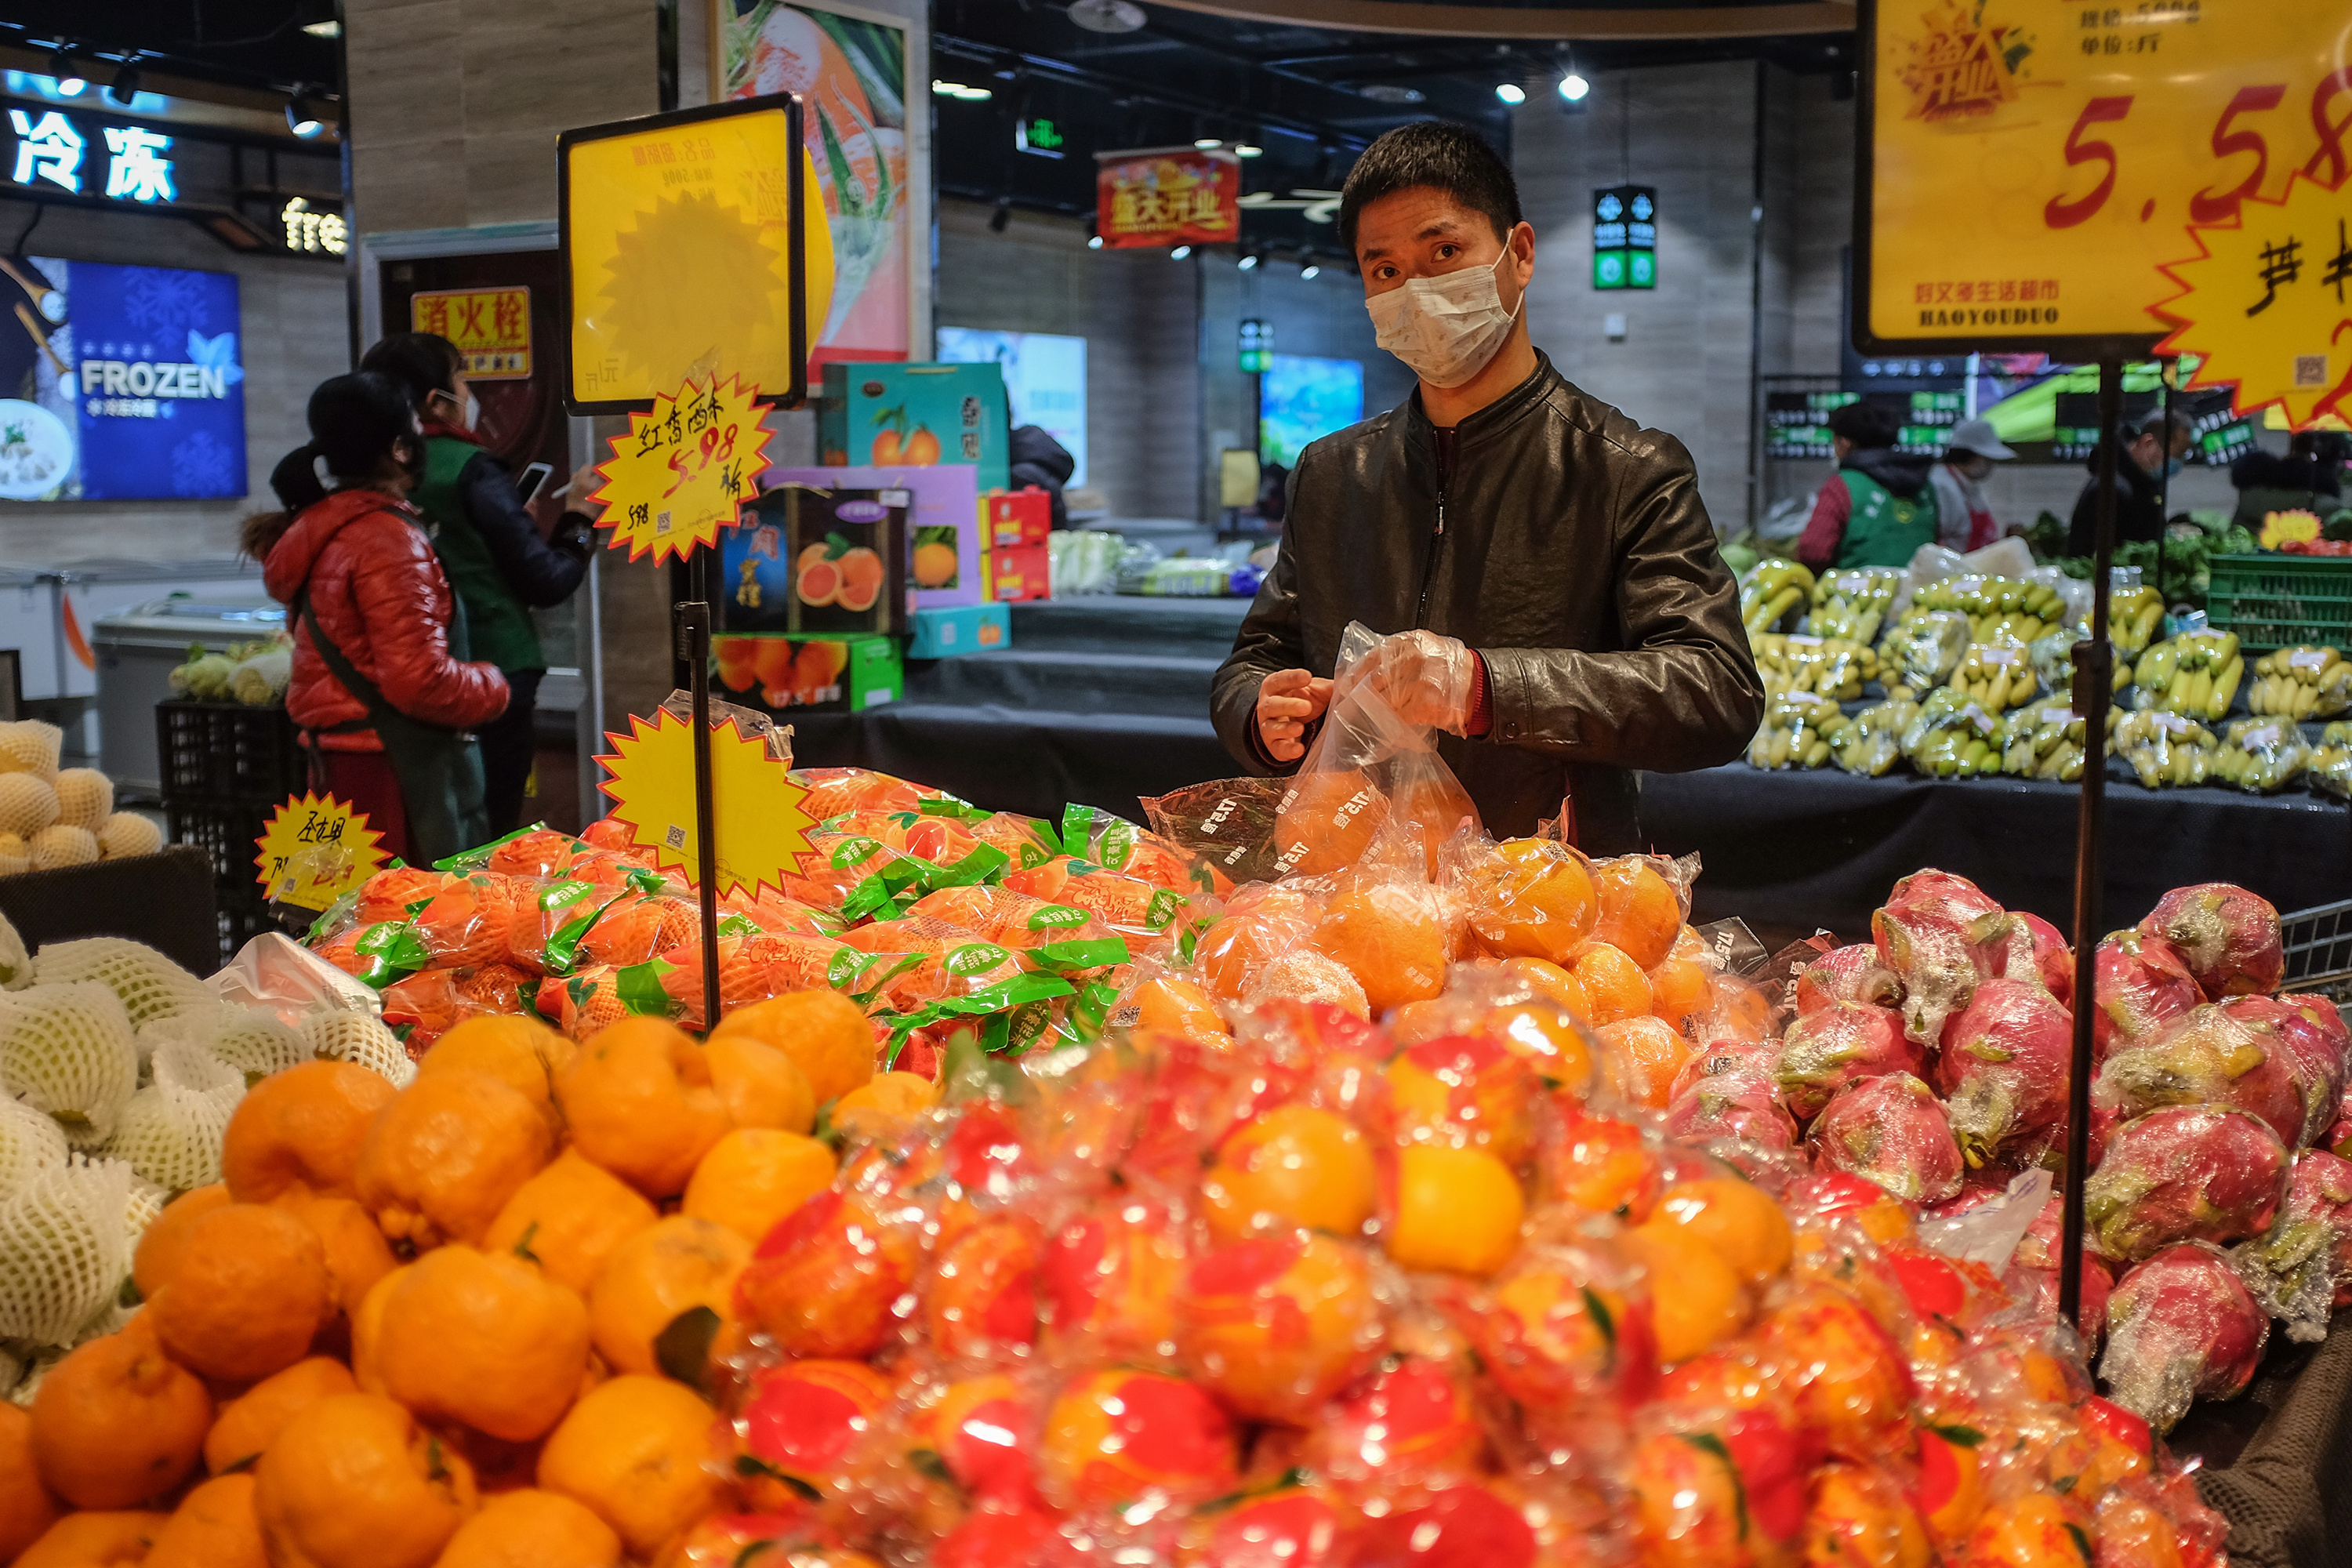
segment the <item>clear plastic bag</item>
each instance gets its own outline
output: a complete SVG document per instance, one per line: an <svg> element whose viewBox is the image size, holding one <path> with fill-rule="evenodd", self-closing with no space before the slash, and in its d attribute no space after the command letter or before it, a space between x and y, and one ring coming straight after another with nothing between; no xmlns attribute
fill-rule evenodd
<svg viewBox="0 0 2352 1568"><path fill-rule="evenodd" d="M2108 1342L2098 1368L2114 1401L2138 1415L2158 1434L2169 1433L2197 1399L2226 1400L2241 1394L2251 1380L2267 1340L2269 1322L2219 1249L2190 1242L2167 1247L2122 1277L2110 1301Z"/></svg>
<svg viewBox="0 0 2352 1568"><path fill-rule="evenodd" d="M2152 708L2126 712L2118 718L2112 739L2113 750L2131 765L2141 784L2149 789L2192 786L2206 783L2220 746L2211 731L2191 719Z"/></svg>
<svg viewBox="0 0 2352 1568"><path fill-rule="evenodd" d="M2299 781L2310 763L2313 752L2292 719L2257 718L2232 721L2209 768L2209 778L2250 793L2276 794Z"/></svg>
<svg viewBox="0 0 2352 1568"><path fill-rule="evenodd" d="M2000 732L1997 717L1987 712L1957 688L1944 687L1931 692L1903 733L1903 753L1919 773L1938 777L1970 777L1999 770L2001 756L1996 743Z"/></svg>
<svg viewBox="0 0 2352 1568"><path fill-rule="evenodd" d="M1898 622L1880 646L1882 679L1887 682L1892 696L1895 684L1904 686L1916 695L1922 695L1943 684L1966 651L1972 636L1968 616L1952 611L1914 611Z"/></svg>
<svg viewBox="0 0 2352 1568"><path fill-rule="evenodd" d="M1769 700L1765 718L1750 744L1748 761L1759 769L1817 768L1828 765L1851 728L1836 700L1792 689Z"/></svg>
<svg viewBox="0 0 2352 1568"><path fill-rule="evenodd" d="M1868 707L1853 715L1834 752L1833 761L1843 771L1865 776L1884 776L1902 756L1902 734L1918 716L1918 704L1906 700L1891 700Z"/></svg>

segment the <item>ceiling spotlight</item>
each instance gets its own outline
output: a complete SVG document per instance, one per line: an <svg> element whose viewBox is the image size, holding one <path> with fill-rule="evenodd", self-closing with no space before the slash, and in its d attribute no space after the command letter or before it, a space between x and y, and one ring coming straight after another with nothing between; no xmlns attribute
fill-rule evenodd
<svg viewBox="0 0 2352 1568"><path fill-rule="evenodd" d="M1505 81L1496 85L1493 91L1496 99L1507 105L1517 105L1525 102L1526 93L1523 88L1516 82Z"/></svg>
<svg viewBox="0 0 2352 1568"><path fill-rule="evenodd" d="M340 21L331 19L304 25L300 30L306 35L323 39L333 39L341 37L341 28Z"/></svg>
<svg viewBox="0 0 2352 1568"><path fill-rule="evenodd" d="M305 93L299 89L289 96L285 110L285 115L290 132L299 137L308 138L317 135L323 126Z"/></svg>
<svg viewBox="0 0 2352 1568"><path fill-rule="evenodd" d="M130 106L140 89L142 78L140 72L127 60L115 74L105 95L122 106Z"/></svg>
<svg viewBox="0 0 2352 1568"><path fill-rule="evenodd" d="M1302 255L1300 262L1299 275L1302 280L1310 280L1318 276L1321 268L1313 253L1309 251Z"/></svg>
<svg viewBox="0 0 2352 1568"><path fill-rule="evenodd" d="M1258 267L1262 258L1256 252L1246 252L1242 255L1237 263L1238 269L1242 271L1251 271Z"/></svg>
<svg viewBox="0 0 2352 1568"><path fill-rule="evenodd" d="M1087 247L1092 250L1098 250L1104 247L1105 241L1099 233L1089 233L1087 242Z"/></svg>
<svg viewBox="0 0 2352 1568"><path fill-rule="evenodd" d="M50 56L49 71L57 95L65 98L78 96L88 88L88 81L75 66L69 52L61 47Z"/></svg>
<svg viewBox="0 0 2352 1568"><path fill-rule="evenodd" d="M1256 145L1245 142L1235 144L1233 150L1236 156L1243 159L1249 159L1263 156L1264 149Z"/></svg>
<svg viewBox="0 0 2352 1568"><path fill-rule="evenodd" d="M1091 250L1097 250L1103 247L1105 242L1099 231L1097 216L1090 214L1087 219L1085 226L1087 236L1086 246Z"/></svg>
<svg viewBox="0 0 2352 1568"><path fill-rule="evenodd" d="M1139 30L1149 20L1141 8L1127 0L1075 0L1066 7L1070 20L1080 27L1098 33L1121 34Z"/></svg>
<svg viewBox="0 0 2352 1568"><path fill-rule="evenodd" d="M1196 150L1205 151L1215 150L1224 146L1220 139L1213 137L1195 138L1193 144Z"/></svg>
<svg viewBox="0 0 2352 1568"><path fill-rule="evenodd" d="M992 97L991 89L948 80L935 79L932 84L932 90L936 96L949 97L966 101L987 101Z"/></svg>
<svg viewBox="0 0 2352 1568"><path fill-rule="evenodd" d="M1563 101L1569 103L1580 103L1587 97L1591 89L1591 84L1578 70L1572 52L1569 51L1563 57L1563 73L1557 85L1557 91Z"/></svg>
<svg viewBox="0 0 2352 1568"><path fill-rule="evenodd" d="M1192 247L1189 243L1174 247L1169 253L1171 259L1180 261L1189 258L1192 253Z"/></svg>
<svg viewBox="0 0 2352 1568"><path fill-rule="evenodd" d="M1419 89L1395 83L1375 82L1360 87L1357 90L1360 96L1371 101L1394 105L1410 105L1423 102L1425 95Z"/></svg>

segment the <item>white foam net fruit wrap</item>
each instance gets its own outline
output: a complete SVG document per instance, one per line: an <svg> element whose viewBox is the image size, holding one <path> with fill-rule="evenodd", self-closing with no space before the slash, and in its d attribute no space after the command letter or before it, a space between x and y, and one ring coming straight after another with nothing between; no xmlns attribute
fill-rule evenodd
<svg viewBox="0 0 2352 1568"><path fill-rule="evenodd" d="M11 922L0 915L0 987L12 990L20 989L32 984L34 966L21 936Z"/></svg>
<svg viewBox="0 0 2352 1568"><path fill-rule="evenodd" d="M303 1020L299 1033L317 1057L351 1062L373 1071L402 1089L415 1077L415 1065L398 1038L377 1018L356 1011L335 1009L313 1013Z"/></svg>
<svg viewBox="0 0 2352 1568"><path fill-rule="evenodd" d="M28 857L31 869L41 870L93 864L101 858L96 838L87 828L59 824L47 828L35 835L30 843Z"/></svg>
<svg viewBox="0 0 2352 1568"><path fill-rule="evenodd" d="M209 986L155 949L126 939L101 937L46 944L34 961L38 982L95 981L117 994L134 1027L216 1001Z"/></svg>
<svg viewBox="0 0 2352 1568"><path fill-rule="evenodd" d="M113 812L113 784L104 773L90 768L72 768L58 772L53 785L59 803L59 824L93 830Z"/></svg>
<svg viewBox="0 0 2352 1568"><path fill-rule="evenodd" d="M109 1156L127 1162L139 1175L168 1194L184 1191L220 1180L223 1141L226 1124L247 1087L244 1074L194 1042L168 1039L156 1047L152 1060L153 1080L134 1094L104 1151Z"/></svg>
<svg viewBox="0 0 2352 1568"><path fill-rule="evenodd" d="M23 1190L0 1204L0 1335L47 1346L70 1343L86 1325L115 1301L131 1259L125 1225L134 1174L126 1163L76 1158L68 1163L44 1169Z"/></svg>
<svg viewBox="0 0 2352 1568"><path fill-rule="evenodd" d="M47 783L58 777L63 731L58 726L37 721L0 723L0 773L25 773Z"/></svg>
<svg viewBox="0 0 2352 1568"><path fill-rule="evenodd" d="M28 841L57 821L59 805L53 788L42 779L27 773L0 773L0 828Z"/></svg>
<svg viewBox="0 0 2352 1568"><path fill-rule="evenodd" d="M58 1123L41 1110L11 1098L0 1097L0 1201L21 1190L40 1168L65 1163L70 1148Z"/></svg>
<svg viewBox="0 0 2352 1568"><path fill-rule="evenodd" d="M13 832L0 831L0 876L15 875L32 869L28 847L25 840ZM26 966L25 983L29 983L29 965Z"/></svg>
<svg viewBox="0 0 2352 1568"><path fill-rule="evenodd" d="M111 989L94 982L37 985L0 996L0 1090L55 1118L74 1148L95 1149L110 1136L138 1082L135 1040L121 1003Z"/></svg>
<svg viewBox="0 0 2352 1568"><path fill-rule="evenodd" d="M212 1003L193 1006L183 1012L142 1026L138 1032L138 1047L142 1058L151 1058L167 1041L188 1041L241 1074L247 1085L311 1058L316 1053L303 1037L268 1009Z"/></svg>
<svg viewBox="0 0 2352 1568"><path fill-rule="evenodd" d="M95 834L103 859L116 859L158 853L163 846L163 831L152 820L135 812L115 812L97 826Z"/></svg>

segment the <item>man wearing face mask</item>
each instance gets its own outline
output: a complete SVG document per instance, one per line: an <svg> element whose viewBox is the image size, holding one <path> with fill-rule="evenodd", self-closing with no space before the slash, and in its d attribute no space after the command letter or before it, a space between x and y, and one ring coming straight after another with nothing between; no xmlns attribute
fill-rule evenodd
<svg viewBox="0 0 2352 1568"><path fill-rule="evenodd" d="M1760 721L1764 696L1686 450L1569 384L1529 341L1522 305L1534 271L1534 240L1507 165L1471 131L1428 122L1385 133L1360 158L1342 192L1339 227L1359 267L1380 343L1416 371L1420 386L1402 406L1307 446L1293 472L1279 555L1213 686L1213 718L1227 751L1257 773L1289 773L1303 759L1328 707L1340 634L1351 620L1386 636L1369 679L1407 721L1445 731L1438 747L1495 836L1525 836L1556 815L1589 853L1642 848L1634 769L1674 771L1715 765L1738 755Z"/></svg>
<svg viewBox="0 0 2352 1568"><path fill-rule="evenodd" d="M2116 468L2116 542L2159 540L2166 521L2163 481L2179 473L2191 437L2187 423L2175 416L2169 419L2160 408L2147 416L2135 431L2124 436ZM2095 449L2086 463L2092 474L2079 496L2072 516L2069 535L2069 553L2081 557L2093 553L2099 490L2100 453Z"/></svg>

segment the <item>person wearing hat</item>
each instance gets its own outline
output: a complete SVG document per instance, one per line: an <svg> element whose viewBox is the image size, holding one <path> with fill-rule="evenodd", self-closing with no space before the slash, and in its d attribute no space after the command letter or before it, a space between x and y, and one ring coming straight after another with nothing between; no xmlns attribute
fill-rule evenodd
<svg viewBox="0 0 2352 1568"><path fill-rule="evenodd" d="M1988 546L1998 537L1998 528L1981 485L1997 463L2015 458L2016 453L2000 441L1990 421L1972 418L1954 426L1944 454L1929 476L1937 499L1938 543L1963 553Z"/></svg>

